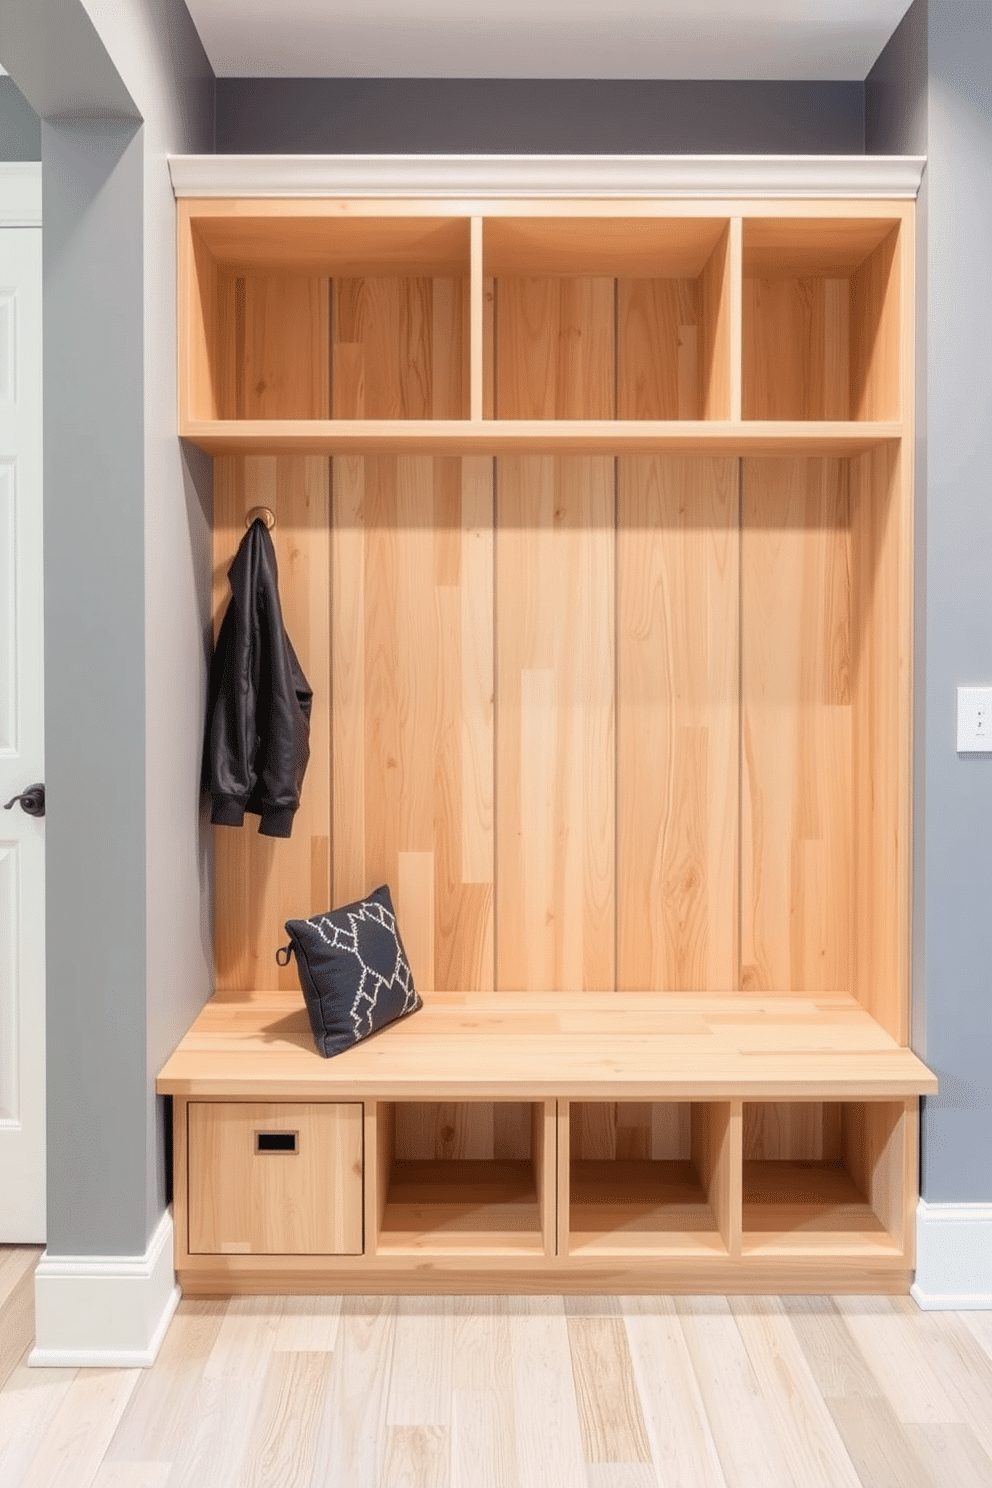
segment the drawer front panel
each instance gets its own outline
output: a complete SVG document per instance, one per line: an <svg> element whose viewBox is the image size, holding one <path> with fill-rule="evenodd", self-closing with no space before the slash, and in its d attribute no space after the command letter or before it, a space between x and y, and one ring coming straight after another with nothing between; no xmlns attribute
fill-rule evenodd
<svg viewBox="0 0 992 1488"><path fill-rule="evenodd" d="M192 1102L188 1109L189 1217L189 1250L191 1254L361 1254L363 1247L362 1214L362 1104L300 1104Z"/></svg>

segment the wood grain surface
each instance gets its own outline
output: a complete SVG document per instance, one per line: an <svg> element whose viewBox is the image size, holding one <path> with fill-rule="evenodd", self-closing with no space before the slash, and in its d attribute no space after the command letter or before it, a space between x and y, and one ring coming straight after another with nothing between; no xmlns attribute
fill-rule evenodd
<svg viewBox="0 0 992 1488"><path fill-rule="evenodd" d="M615 496L613 462L601 459L510 458L497 460L497 657L496 666L497 832L497 986L510 988L602 988L614 985L615 728L614 583Z"/></svg>
<svg viewBox="0 0 992 1488"><path fill-rule="evenodd" d="M619 513L617 569L618 649L618 987L622 990L712 988L734 985L737 980L740 558L737 461L660 458L618 461Z"/></svg>
<svg viewBox="0 0 992 1488"><path fill-rule="evenodd" d="M493 976L493 735L492 466L490 461L373 457L335 463L332 612L333 777L334 785L333 899L339 904L361 896L380 883L389 883L418 988L491 988Z"/></svg>
<svg viewBox="0 0 992 1488"><path fill-rule="evenodd" d="M275 950L286 941L284 921L320 913L330 907L331 780L327 766L331 743L330 655L329 466L319 457L251 456L217 459L214 480L214 612L216 633L231 593L226 574L245 532L245 514L256 505L268 506L277 519L271 534L278 566L280 598L285 628L314 694L310 722L310 758L290 838L278 839L258 835L258 818L248 815L242 828L215 827L215 958L218 989L246 991L261 984L299 990L296 967L276 968Z"/></svg>
<svg viewBox="0 0 992 1488"><path fill-rule="evenodd" d="M598 277L498 278L495 303L496 333L495 413L498 419L588 419L616 417L615 316L615 287L613 278Z"/></svg>
<svg viewBox="0 0 992 1488"><path fill-rule="evenodd" d="M742 651L741 986L801 991L815 987L839 990L850 986L852 897L850 501L846 467L828 460L743 461L741 616Z"/></svg>
<svg viewBox="0 0 992 1488"><path fill-rule="evenodd" d="M467 334L468 301L467 282L459 278L425 278L368 277L334 279L332 289L332 416L338 418L450 419L468 416L469 382Z"/></svg>
<svg viewBox="0 0 992 1488"><path fill-rule="evenodd" d="M345 1298L333 1347L278 1349L289 1299L182 1300L154 1366L134 1371L30 1370L23 1354L0 1392L0 1481L4 1488L63 1483L74 1488L210 1488L251 1482L313 1488L330 1481L444 1488L466 1481L510 1488L573 1488L576 1483L750 1488L756 1481L830 1488L982 1488L992 1480L992 1354L976 1313L920 1313L908 1298L771 1295L751 1298L589 1297L563 1302L561 1296Z"/></svg>

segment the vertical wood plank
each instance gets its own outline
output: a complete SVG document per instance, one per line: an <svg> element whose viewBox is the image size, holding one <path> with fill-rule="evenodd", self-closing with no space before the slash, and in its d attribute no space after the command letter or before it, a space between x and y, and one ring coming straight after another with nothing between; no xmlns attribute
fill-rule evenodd
<svg viewBox="0 0 992 1488"><path fill-rule="evenodd" d="M218 279L218 411L220 418L241 419L325 418L330 408L329 323L329 288L327 279L290 274L224 273Z"/></svg>
<svg viewBox="0 0 992 1488"><path fill-rule="evenodd" d="M415 914L431 922L409 926L428 986L468 990L492 987L493 840L492 553L491 461L420 457L366 457L360 467L348 461L336 483L334 622L335 831L334 846L334 898L344 899L384 881L416 904ZM399 910L402 933L407 936L406 914ZM356 881L356 862L364 867L362 882Z"/></svg>
<svg viewBox="0 0 992 1488"><path fill-rule="evenodd" d="M789 1102L759 1103L747 1102L744 1107L743 1150L744 1160L838 1161L842 1155L841 1144L840 1105L819 1102Z"/></svg>
<svg viewBox="0 0 992 1488"><path fill-rule="evenodd" d="M748 277L744 279L743 308L743 417L754 419L843 419L851 416L850 371L850 280L809 277Z"/></svg>
<svg viewBox="0 0 992 1488"><path fill-rule="evenodd" d="M707 990L733 987L737 980L739 671L739 551L737 465L735 461L653 456L619 461L618 604L618 984L621 989Z"/></svg>
<svg viewBox="0 0 992 1488"><path fill-rule="evenodd" d="M402 927L402 937L416 987L421 991L432 990L435 984L434 956L435 886L435 861L433 852L408 852L400 850L398 854L396 911L397 921Z"/></svg>
<svg viewBox="0 0 992 1488"><path fill-rule="evenodd" d="M614 983L614 504L612 461L599 458L508 458L497 461L497 772L499 799L497 826L497 977L499 986L550 989L610 988Z"/></svg>
<svg viewBox="0 0 992 1488"><path fill-rule="evenodd" d="M701 384L698 333L701 319L699 284L692 279L641 279L621 278L617 281L618 367L617 416L622 419L695 419L702 416Z"/></svg>
<svg viewBox="0 0 992 1488"><path fill-rule="evenodd" d="M850 622L850 515L846 466L830 459L743 461L742 609L742 786L741 983L745 989L796 990L846 990L850 984L852 904Z"/></svg>
<svg viewBox="0 0 992 1488"><path fill-rule="evenodd" d="M511 277L498 280L496 307L496 406L499 418L613 418L616 412L614 364L614 280L604 277L527 279Z"/></svg>
<svg viewBox="0 0 992 1488"><path fill-rule="evenodd" d="M310 726L310 760L303 783L301 801L288 839L266 838L258 834L258 818L248 815L242 828L215 828L216 964L218 990L276 987L299 991L295 967L276 968L273 952L285 940L284 921L326 911L331 802L329 761L331 752L329 570L329 464L323 458L288 456L220 457L216 460L214 505L215 631L231 594L225 576L245 531L245 513L256 504L269 507L277 517L272 536L278 567L280 598L286 630L313 692Z"/></svg>
<svg viewBox="0 0 992 1488"><path fill-rule="evenodd" d="M367 791L365 751L366 680L365 575L365 459L343 455L332 460L333 489L331 671L333 748L332 756L333 841L332 898L335 904L349 903L363 896L371 887L366 848L365 800Z"/></svg>
<svg viewBox="0 0 992 1488"><path fill-rule="evenodd" d="M466 282L459 278L390 277L339 278L333 282L333 418L458 418L466 414L467 373L464 352Z"/></svg>

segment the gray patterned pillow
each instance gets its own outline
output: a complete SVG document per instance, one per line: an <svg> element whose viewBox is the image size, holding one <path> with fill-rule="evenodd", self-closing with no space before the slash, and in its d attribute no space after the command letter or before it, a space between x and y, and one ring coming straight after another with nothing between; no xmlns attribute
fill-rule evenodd
<svg viewBox="0 0 992 1488"><path fill-rule="evenodd" d="M290 953L295 953L299 976L318 1052L326 1057L333 1056L422 1006L400 937L388 887L383 885L364 899L307 920L290 920L285 924L291 943L276 953L280 965L287 965Z"/></svg>

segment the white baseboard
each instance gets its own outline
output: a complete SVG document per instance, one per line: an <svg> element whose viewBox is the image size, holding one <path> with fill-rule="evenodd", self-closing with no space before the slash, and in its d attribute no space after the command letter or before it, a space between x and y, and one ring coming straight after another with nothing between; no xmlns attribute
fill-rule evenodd
<svg viewBox="0 0 992 1488"><path fill-rule="evenodd" d="M918 1204L916 1228L916 1278L910 1293L922 1310L992 1310L992 1204L931 1204L921 1199Z"/></svg>
<svg viewBox="0 0 992 1488"><path fill-rule="evenodd" d="M154 1362L180 1297L173 1266L173 1229L171 1212L167 1211L157 1226L142 1257L51 1257L44 1252L35 1273L36 1345L28 1359L31 1366L80 1367L148 1367Z"/></svg>

